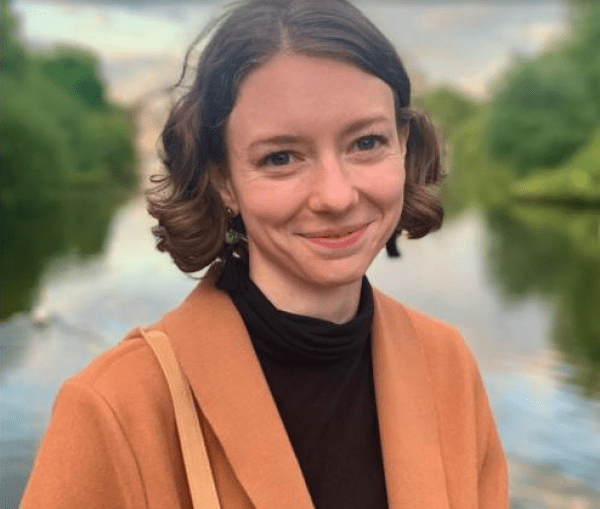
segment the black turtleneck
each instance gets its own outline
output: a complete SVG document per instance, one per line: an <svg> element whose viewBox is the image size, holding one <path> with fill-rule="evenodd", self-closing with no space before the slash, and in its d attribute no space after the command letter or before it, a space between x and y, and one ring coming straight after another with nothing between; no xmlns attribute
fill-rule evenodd
<svg viewBox="0 0 600 509"><path fill-rule="evenodd" d="M217 286L228 292L244 321L298 460L316 509L387 509L387 502L375 402L371 356L370 333L373 314L372 288L364 277L358 312L354 319L341 325L331 322L277 310L249 278L246 263L229 257Z"/></svg>

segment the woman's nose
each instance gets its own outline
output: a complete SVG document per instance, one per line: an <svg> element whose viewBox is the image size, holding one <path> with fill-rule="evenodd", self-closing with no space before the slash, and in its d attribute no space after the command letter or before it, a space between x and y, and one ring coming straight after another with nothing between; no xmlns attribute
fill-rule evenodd
<svg viewBox="0 0 600 509"><path fill-rule="evenodd" d="M353 183L350 175L343 162L337 157L332 156L319 161L315 169L314 178L312 184L311 194L309 198L309 206L313 211L318 212L338 213L343 212L352 207L358 200L358 192Z"/></svg>

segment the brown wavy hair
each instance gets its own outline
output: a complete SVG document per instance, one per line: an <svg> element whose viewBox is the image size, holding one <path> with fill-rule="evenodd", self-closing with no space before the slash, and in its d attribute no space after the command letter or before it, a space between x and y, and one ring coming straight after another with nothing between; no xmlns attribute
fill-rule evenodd
<svg viewBox="0 0 600 509"><path fill-rule="evenodd" d="M177 266L185 273L196 272L223 256L228 216L215 183L226 170L225 124L234 105L237 93L245 77L259 66L283 51L337 59L353 64L385 81L394 90L398 130L408 130L403 210L397 230L386 246L390 255L396 255L396 236L405 230L410 238L419 238L441 227L443 209L430 188L442 178L439 144L434 130L425 116L410 109L410 79L393 45L361 12L346 0L249 0L234 8L214 23L214 32L200 56L191 87L172 108L162 134L163 162L167 172L165 176L152 178L157 185L148 194L149 213L159 221L153 231L159 250L169 252ZM182 76L186 75L189 50Z"/></svg>

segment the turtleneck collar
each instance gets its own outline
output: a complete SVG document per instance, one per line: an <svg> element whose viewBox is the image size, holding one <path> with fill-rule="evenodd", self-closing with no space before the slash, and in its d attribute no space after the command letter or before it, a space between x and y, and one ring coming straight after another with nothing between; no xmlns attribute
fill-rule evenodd
<svg viewBox="0 0 600 509"><path fill-rule="evenodd" d="M365 276L363 280L359 305L356 316L348 322L341 324L278 310L251 280L249 276L246 263L240 259L230 257L225 264L216 286L229 294L242 317L257 352L283 364L300 365L318 365L329 364L353 358L363 352L369 342L373 311L372 289Z"/></svg>

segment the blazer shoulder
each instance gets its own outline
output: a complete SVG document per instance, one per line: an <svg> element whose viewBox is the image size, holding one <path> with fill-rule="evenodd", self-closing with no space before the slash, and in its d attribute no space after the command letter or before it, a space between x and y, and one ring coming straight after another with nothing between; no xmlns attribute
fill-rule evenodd
<svg viewBox="0 0 600 509"><path fill-rule="evenodd" d="M24 499L23 508L44 507L85 507L90 509L106 507L148 508L149 500L159 495L176 501L178 486L172 479L180 479L184 471L176 429L174 414L167 384L159 364L149 346L137 330L129 334L125 340L93 360L87 367L64 383L55 399L51 419L39 449ZM163 503L155 507L174 507L173 503Z"/></svg>
<svg viewBox="0 0 600 509"><path fill-rule="evenodd" d="M150 410L163 405L164 401L168 401L168 387L159 363L151 349L141 334L140 329L134 329L118 344L92 360L88 366L65 382L65 385L76 386L87 389L105 401L116 415L126 417L133 412L144 408Z"/></svg>
<svg viewBox="0 0 600 509"><path fill-rule="evenodd" d="M395 327L399 327L403 324L409 327L415 336L419 347L423 352L432 366L437 369L444 366L466 368L470 370L477 369L472 354L460 332L453 326L416 310L407 307L387 295L377 291L376 298L387 323L393 323Z"/></svg>

